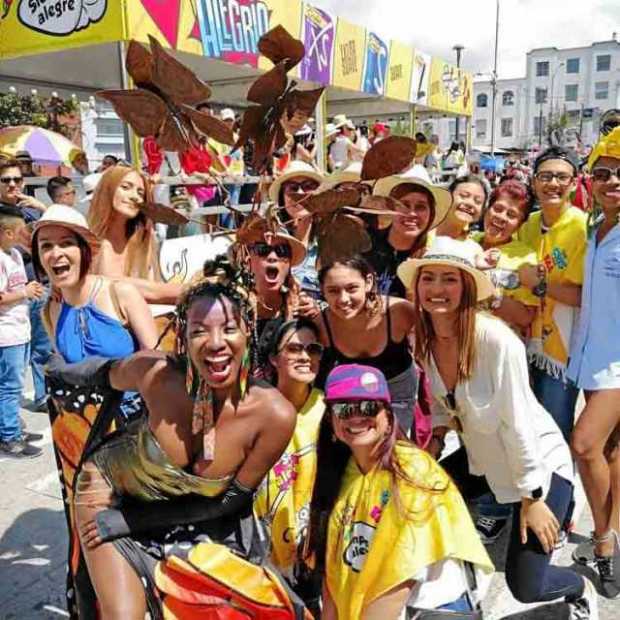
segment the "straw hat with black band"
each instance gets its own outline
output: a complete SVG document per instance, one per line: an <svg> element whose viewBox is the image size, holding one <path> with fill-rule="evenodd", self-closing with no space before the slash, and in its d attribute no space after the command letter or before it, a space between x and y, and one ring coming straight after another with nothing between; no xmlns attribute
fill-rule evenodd
<svg viewBox="0 0 620 620"><path fill-rule="evenodd" d="M48 226L59 226L70 230L83 239L90 247L93 254L99 250L100 246L100 241L91 231L85 217L78 211L72 207L60 204L52 204L46 210L38 221L34 225L33 229L35 233Z"/></svg>
<svg viewBox="0 0 620 620"><path fill-rule="evenodd" d="M302 177L314 180L319 184L323 183L324 178L322 174L315 169L310 165L304 162L297 160L293 160L280 176L276 177L269 188L269 196L270 200L277 204L282 184L293 178Z"/></svg>
<svg viewBox="0 0 620 620"><path fill-rule="evenodd" d="M428 230L435 228L441 224L448 214L452 205L452 196L448 190L437 186L432 183L428 174L424 166L417 164L401 174L388 177L378 180L374 188L373 195L389 197L395 188L402 184L409 184L419 186L429 191L434 199L434 216Z"/></svg>
<svg viewBox="0 0 620 620"><path fill-rule="evenodd" d="M303 262L306 256L306 249L304 244L295 237L287 232L286 228L282 226L277 229L276 232L266 232L264 235L265 242L271 245L275 245L279 242L285 242L291 247L291 267L297 266ZM251 247L251 242L248 247Z"/></svg>
<svg viewBox="0 0 620 620"><path fill-rule="evenodd" d="M424 266L441 265L457 268L469 274L475 282L477 294L477 301L481 301L495 295L495 288L489 277L482 271L475 267L475 250L471 244L445 236L437 236L434 241L422 258L409 259L400 264L396 273L407 289L411 289L415 282L418 270Z"/></svg>

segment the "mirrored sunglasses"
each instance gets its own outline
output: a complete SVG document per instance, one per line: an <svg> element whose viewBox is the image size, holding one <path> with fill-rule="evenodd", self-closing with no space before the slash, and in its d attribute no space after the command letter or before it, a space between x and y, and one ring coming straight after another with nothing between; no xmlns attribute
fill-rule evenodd
<svg viewBox="0 0 620 620"><path fill-rule="evenodd" d="M385 406L382 401L374 400L361 400L363 401L345 402L334 402L329 405L332 413L339 419L343 420L354 417L376 417L381 409Z"/></svg>

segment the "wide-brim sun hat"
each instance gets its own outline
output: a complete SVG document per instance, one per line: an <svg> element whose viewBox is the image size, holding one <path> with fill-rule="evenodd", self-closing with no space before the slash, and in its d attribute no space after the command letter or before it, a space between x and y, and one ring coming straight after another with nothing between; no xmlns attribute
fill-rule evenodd
<svg viewBox="0 0 620 620"><path fill-rule="evenodd" d="M338 129L350 123L350 121L346 116L345 114L338 114L334 116L332 121L335 128Z"/></svg>
<svg viewBox="0 0 620 620"><path fill-rule="evenodd" d="M291 257L290 261L291 267L295 267L301 264L304 260L306 256L306 248L303 242L302 242L288 232L284 226L280 226L274 233L269 232L265 233L265 242L273 244L277 243L279 241L287 243L291 249ZM237 243L232 244L238 247ZM268 235L272 235L271 239ZM235 237L234 233L232 236Z"/></svg>
<svg viewBox="0 0 620 620"><path fill-rule="evenodd" d="M310 165L304 162L297 160L293 160L280 176L276 177L269 188L269 197L272 202L278 203L280 189L283 183L294 177L303 177L317 181L320 185L324 180L324 176Z"/></svg>
<svg viewBox="0 0 620 620"><path fill-rule="evenodd" d="M338 133L338 128L332 123L327 123L325 127L325 137L329 137Z"/></svg>
<svg viewBox="0 0 620 620"><path fill-rule="evenodd" d="M351 162L346 168L338 170L326 176L321 189L331 189L342 183L361 182L362 162Z"/></svg>
<svg viewBox="0 0 620 620"><path fill-rule="evenodd" d="M35 233L46 227L53 226L60 226L70 230L83 239L90 247L92 252L95 253L100 249L100 241L91 231L88 225L86 218L78 211L72 207L60 204L53 204L48 207L39 220L35 222L33 229Z"/></svg>
<svg viewBox="0 0 620 620"><path fill-rule="evenodd" d="M373 195L380 196L389 197L391 193L398 185L405 184L411 184L421 186L430 192L434 198L435 203L434 208L434 217L429 226L429 230L435 228L441 224L447 216L452 205L452 195L448 190L437 186L433 184L427 171L422 165L416 164L406 171L399 175L394 175L378 180L373 191Z"/></svg>
<svg viewBox="0 0 620 620"><path fill-rule="evenodd" d="M489 277L475 266L476 251L472 244L445 236L437 236L422 258L409 259L400 264L397 270L398 276L407 289L411 289L415 282L419 269L425 266L436 265L443 265L460 269L466 272L474 279L477 293L477 301L481 301L494 295L495 288Z"/></svg>

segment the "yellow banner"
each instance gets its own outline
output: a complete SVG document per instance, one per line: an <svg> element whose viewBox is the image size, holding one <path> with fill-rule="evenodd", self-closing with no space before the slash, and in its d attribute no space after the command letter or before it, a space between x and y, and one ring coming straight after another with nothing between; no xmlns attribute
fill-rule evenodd
<svg viewBox="0 0 620 620"><path fill-rule="evenodd" d="M269 7L269 30L277 25L282 25L294 38L301 39L302 11L302 4L301 0L266 0L265 4ZM269 69L273 66L272 62L259 55L258 67L265 70ZM299 77L299 65L287 74L292 77Z"/></svg>
<svg viewBox="0 0 620 620"><path fill-rule="evenodd" d="M473 108L472 100L473 84L472 75L438 58L433 57L431 65L430 92L429 102L430 108L462 115L471 115Z"/></svg>
<svg viewBox="0 0 620 620"><path fill-rule="evenodd" d="M414 52L413 48L403 44L398 41L392 40L390 46L390 51L388 69L386 79L386 96L389 98L404 101L409 101Z"/></svg>
<svg viewBox="0 0 620 620"><path fill-rule="evenodd" d="M361 89L366 43L366 30L362 27L352 24L339 18L337 22L333 70L333 85L339 87L356 91Z"/></svg>
<svg viewBox="0 0 620 620"><path fill-rule="evenodd" d="M0 23L0 58L13 58L26 55L50 52L86 45L103 43L121 40L123 35L122 20L123 2L110 0L57 0L53 2L40 0L2 0Z"/></svg>

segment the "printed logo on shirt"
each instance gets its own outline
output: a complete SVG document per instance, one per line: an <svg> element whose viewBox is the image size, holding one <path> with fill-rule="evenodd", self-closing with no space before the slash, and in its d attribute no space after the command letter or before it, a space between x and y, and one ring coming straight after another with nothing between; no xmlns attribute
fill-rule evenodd
<svg viewBox="0 0 620 620"><path fill-rule="evenodd" d="M547 271L550 272L555 268L556 268L562 271L568 267L568 258L566 253L562 248L554 247L551 251L551 253L546 255L543 259L543 262Z"/></svg>
<svg viewBox="0 0 620 620"><path fill-rule="evenodd" d="M370 548L370 546L376 530L375 526L369 524L361 521L357 521L352 524L350 532L351 533L349 542L343 554L343 559L346 564L351 567L354 572L361 572Z"/></svg>

